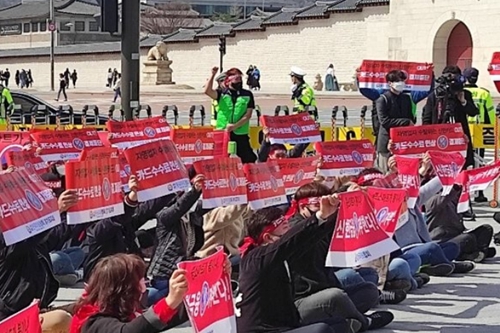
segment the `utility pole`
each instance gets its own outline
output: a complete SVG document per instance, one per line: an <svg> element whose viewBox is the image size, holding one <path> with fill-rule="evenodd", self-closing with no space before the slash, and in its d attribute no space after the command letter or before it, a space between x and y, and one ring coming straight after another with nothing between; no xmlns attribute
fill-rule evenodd
<svg viewBox="0 0 500 333"><path fill-rule="evenodd" d="M223 70L223 60L224 56L226 53L226 37L223 35L222 34L219 38L219 43L220 61L220 71L222 74Z"/></svg>
<svg viewBox="0 0 500 333"><path fill-rule="evenodd" d="M50 32L50 54L51 84L51 91L55 91L55 73L54 58L55 34L57 30L57 27L55 22L54 7L54 0L50 0L49 3L49 24L48 24Z"/></svg>
<svg viewBox="0 0 500 333"><path fill-rule="evenodd" d="M126 121L134 119L133 109L139 108L140 60L139 40L140 24L140 0L127 0L122 2L122 17L121 56L122 85L121 87L122 97L121 102Z"/></svg>
<svg viewBox="0 0 500 333"><path fill-rule="evenodd" d="M248 18L247 17L247 2L248 1L244 0L244 19Z"/></svg>

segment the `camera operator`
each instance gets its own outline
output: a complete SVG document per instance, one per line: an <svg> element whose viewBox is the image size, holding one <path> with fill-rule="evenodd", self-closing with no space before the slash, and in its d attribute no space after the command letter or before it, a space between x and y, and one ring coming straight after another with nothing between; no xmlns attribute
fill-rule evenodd
<svg viewBox="0 0 500 333"><path fill-rule="evenodd" d="M470 91L464 90L465 79L461 74L461 69L457 66L447 66L443 71L442 76L437 79L435 90L429 96L423 111L422 120L423 125L449 123L461 123L464 133L468 139L468 145L466 161L464 168L474 165L474 158L470 130L468 124L468 117L475 117L479 112L474 102Z"/></svg>

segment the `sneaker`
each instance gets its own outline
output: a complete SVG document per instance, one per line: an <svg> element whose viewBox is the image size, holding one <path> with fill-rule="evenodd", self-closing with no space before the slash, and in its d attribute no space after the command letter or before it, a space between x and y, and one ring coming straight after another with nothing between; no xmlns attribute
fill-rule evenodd
<svg viewBox="0 0 500 333"><path fill-rule="evenodd" d="M460 274L467 273L471 271L475 268L475 263L471 261L462 261L460 262L454 262L454 268L453 273L456 274Z"/></svg>
<svg viewBox="0 0 500 333"><path fill-rule="evenodd" d="M362 323L359 321L355 319L347 319L347 332L350 333L356 333L360 331L362 327Z"/></svg>
<svg viewBox="0 0 500 333"><path fill-rule="evenodd" d="M474 202L477 203L483 203L488 202L487 196L486 198L483 194L482 196L477 196L479 197L474 198Z"/></svg>
<svg viewBox="0 0 500 333"><path fill-rule="evenodd" d="M392 322L394 318L394 316L391 312L385 311L377 311L367 316L369 320L369 325L368 330L372 330L379 329L386 326Z"/></svg>
<svg viewBox="0 0 500 333"><path fill-rule="evenodd" d="M486 253L482 251L479 251L476 256L472 261L476 263L480 263L484 261L486 258Z"/></svg>
<svg viewBox="0 0 500 333"><path fill-rule="evenodd" d="M398 279L398 280L387 281L385 285L385 286L384 290L391 291L398 290L402 290L406 292L410 290L412 286L411 282L402 279Z"/></svg>
<svg viewBox="0 0 500 333"><path fill-rule="evenodd" d="M382 304L398 304L405 300L407 296L406 292L402 290L398 290L390 291L382 290L380 293L379 298L379 302Z"/></svg>
<svg viewBox="0 0 500 333"><path fill-rule="evenodd" d="M491 258L495 257L497 252L495 248L493 247L491 247L486 250L486 258Z"/></svg>
<svg viewBox="0 0 500 333"><path fill-rule="evenodd" d="M424 286L425 285L429 283L431 279L429 275L424 273L417 273L414 277L414 278L418 278L422 280Z"/></svg>
<svg viewBox="0 0 500 333"><path fill-rule="evenodd" d="M453 273L454 269L453 265L444 263L443 264L439 264L431 266L428 266L421 268L420 272L424 273L430 276L447 276Z"/></svg>
<svg viewBox="0 0 500 333"><path fill-rule="evenodd" d="M75 274L68 274L64 275L56 275L55 277L61 286L67 286L65 287L74 286L78 281L78 276Z"/></svg>

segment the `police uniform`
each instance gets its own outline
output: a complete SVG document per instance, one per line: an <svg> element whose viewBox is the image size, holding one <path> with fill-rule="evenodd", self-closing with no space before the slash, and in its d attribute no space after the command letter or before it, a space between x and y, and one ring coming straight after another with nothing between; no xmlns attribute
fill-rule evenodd
<svg viewBox="0 0 500 333"><path fill-rule="evenodd" d="M306 72L299 68L294 66L291 70L290 76L297 77L295 78L301 79L302 83L293 87L292 90L292 100L294 101L294 105L293 112L298 113L306 111L309 106L316 107L317 105L313 88L306 83L303 79L306 74Z"/></svg>

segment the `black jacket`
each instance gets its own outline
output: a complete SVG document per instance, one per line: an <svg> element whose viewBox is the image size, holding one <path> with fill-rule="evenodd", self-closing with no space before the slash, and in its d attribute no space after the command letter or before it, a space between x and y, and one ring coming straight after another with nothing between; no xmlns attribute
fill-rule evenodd
<svg viewBox="0 0 500 333"><path fill-rule="evenodd" d="M173 205L163 208L157 215L156 239L157 245L148 270L148 276L158 279L169 279L172 274L177 268L178 263L194 255L202 246L204 241L203 224L203 214L200 203L192 213L188 213L191 207L196 203L199 198L201 193L192 188L180 196Z"/></svg>
<svg viewBox="0 0 500 333"><path fill-rule="evenodd" d="M118 216L101 220L94 224L86 230L86 243L88 244L89 252L83 264L84 270L84 280L87 281L93 269L99 260L107 256L119 253L129 253L141 255L136 240L135 232L148 221L155 218L157 213L166 206L176 196L173 194L166 196L141 203L136 208L125 204L125 214Z"/></svg>
<svg viewBox="0 0 500 333"><path fill-rule="evenodd" d="M443 196L439 193L437 194L427 201L425 207L428 227L431 238L436 241L446 241L461 234L466 230L461 215L457 212L457 208L462 188L458 185L454 185L451 191L447 196Z"/></svg>
<svg viewBox="0 0 500 333"><path fill-rule="evenodd" d="M271 145L269 141L263 140L260 148L258 151L258 162L267 162L270 151ZM293 146L293 148L287 151L287 157L290 158L297 158L302 157L302 155L307 148L309 144L298 144Z"/></svg>
<svg viewBox="0 0 500 333"><path fill-rule="evenodd" d="M377 152L385 153L389 153L388 144L390 137L390 129L397 127L408 126L415 121L412 110L412 105L411 98L409 95L402 93L397 95L389 91L381 95L376 102L377 116L378 116L379 126L377 138Z"/></svg>
<svg viewBox="0 0 500 333"><path fill-rule="evenodd" d="M311 217L306 221L293 227L275 243L265 246L260 246L250 250L241 260L239 282L243 300L236 305L241 311L241 316L237 318L238 333L282 332L301 326L300 318L294 302L294 295L293 276L291 272L296 271L295 260L311 247L323 235L332 231L336 217L332 216L328 221L320 225L316 217Z"/></svg>
<svg viewBox="0 0 500 333"><path fill-rule="evenodd" d="M465 98L467 102L465 106L462 105L458 99L454 98L446 102L454 104L454 121L461 124L464 132L467 136L469 140L466 162L464 168L468 166L474 165L474 161L473 150L470 131L468 123L468 116L478 116L479 112L473 100L471 92L467 90L464 90ZM434 92L429 95L423 111L422 118L422 124L425 125L442 123L442 122L438 113L438 103ZM443 105L442 112L445 113L447 107Z"/></svg>

